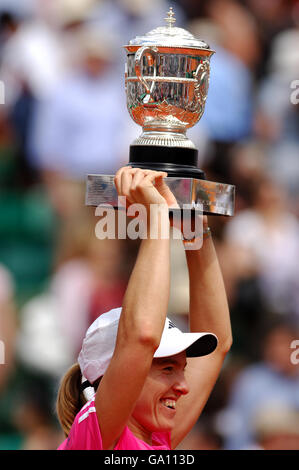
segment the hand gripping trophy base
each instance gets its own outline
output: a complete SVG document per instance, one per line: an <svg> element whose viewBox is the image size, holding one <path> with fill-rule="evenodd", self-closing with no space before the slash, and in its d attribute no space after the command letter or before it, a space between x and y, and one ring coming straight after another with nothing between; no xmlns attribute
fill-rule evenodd
<svg viewBox="0 0 299 470"><path fill-rule="evenodd" d="M176 143L168 128L168 133L160 133L159 138L143 134L130 147L129 165L133 167L167 172L166 183L173 193L180 207L181 211L185 209L192 212L199 210L208 215L219 215L232 216L234 212L235 187L228 184L207 181L204 172L197 167L198 152L193 143L185 136ZM87 182L86 205L95 206L101 205L118 209L118 197L114 183L114 175L88 175ZM168 145L165 145L167 139Z"/></svg>
<svg viewBox="0 0 299 470"><path fill-rule="evenodd" d="M175 169L173 175L170 176L169 168L173 169L169 163L169 167L163 165L163 171L168 171L168 176L164 180L174 195L182 212L187 209L188 212L196 209L207 215L215 215L232 216L234 213L234 207L235 187L232 185L209 181L192 177L187 177L175 176L175 172L179 169ZM114 183L114 175L91 175L87 175L86 206L103 206L109 208L119 209L118 204L118 195ZM149 164L133 164L141 168L149 168ZM160 170L159 164L150 168ZM191 168L191 171L196 172L196 169Z"/></svg>

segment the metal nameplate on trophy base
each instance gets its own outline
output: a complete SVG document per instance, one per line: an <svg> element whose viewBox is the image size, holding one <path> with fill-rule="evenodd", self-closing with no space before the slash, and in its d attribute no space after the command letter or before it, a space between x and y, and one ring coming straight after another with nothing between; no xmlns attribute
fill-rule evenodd
<svg viewBox="0 0 299 470"><path fill-rule="evenodd" d="M194 207L201 204L205 214L233 216L235 187L228 184L207 181L204 173L198 166L198 152L194 144L186 135L186 131L197 123L203 115L208 91L210 75L210 60L214 52L205 41L196 38L186 30L174 26L175 20L171 7L166 18L167 25L159 27L145 34L129 41L128 45L124 46L127 56L125 67L125 85L128 112L133 120L142 127L142 134L130 145L129 163L130 167L168 172L168 176L165 180L174 194L181 209L185 204ZM89 175L87 181L86 205L108 204L117 207L117 195L112 175Z"/></svg>
<svg viewBox="0 0 299 470"><path fill-rule="evenodd" d="M234 186L225 184L192 178L165 177L165 181L174 195L181 209L184 209L184 206L193 208L202 207L203 213L213 215L217 215L232 216L234 211L234 197L235 195ZM87 179L86 206L96 206L100 205L109 207L118 208L118 195L114 183L114 175L88 175Z"/></svg>

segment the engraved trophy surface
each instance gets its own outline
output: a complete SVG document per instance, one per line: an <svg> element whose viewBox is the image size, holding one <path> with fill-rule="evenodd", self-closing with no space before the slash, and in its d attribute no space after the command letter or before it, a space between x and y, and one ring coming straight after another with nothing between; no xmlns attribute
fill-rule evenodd
<svg viewBox="0 0 299 470"><path fill-rule="evenodd" d="M156 28L145 35L131 40L125 48L127 52L127 60L125 78L128 110L133 120L142 127L143 132L132 144L130 148L130 165L143 165L168 171L169 175L185 177L204 177L203 173L197 167L197 150L191 140L186 137L186 130L197 123L203 114L209 85L210 58L214 52L209 47L206 43L193 37L190 33L183 29L174 26L175 20L173 12L170 8L166 22L166 26Z"/></svg>
<svg viewBox="0 0 299 470"><path fill-rule="evenodd" d="M124 47L127 54L127 61L125 65L125 85L128 111L132 119L142 127L142 134L131 143L129 155L129 166L165 171L169 174L165 180L173 192L180 206L187 204L194 206L201 204L206 214L233 215L235 187L231 185L207 181L204 172L198 168L198 152L194 144L186 135L187 130L198 122L203 115L209 86L210 72L210 59L214 53L206 43L185 30L174 26L175 20L172 8L169 9L166 24L132 40ZM108 203L116 207L117 196L112 175L89 175L87 179L87 187L86 202L88 206Z"/></svg>

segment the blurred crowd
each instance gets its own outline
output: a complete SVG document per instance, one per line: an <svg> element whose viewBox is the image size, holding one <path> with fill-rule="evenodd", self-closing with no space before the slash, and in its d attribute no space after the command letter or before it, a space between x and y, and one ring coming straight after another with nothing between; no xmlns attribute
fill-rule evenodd
<svg viewBox="0 0 299 470"><path fill-rule="evenodd" d="M230 307L234 342L216 386L199 421L180 447L186 449L299 449L299 47L299 0L291 0L102 0L0 0L0 79L4 86L5 103L0 105L0 339L5 354L0 360L0 449L55 449L63 439L55 413L55 398L60 378L76 358L87 326L101 313L121 304L138 248L138 240L98 240L95 235L96 216L93 208L85 206L85 177L93 173L111 174L128 161L129 146L142 130L132 122L127 111L124 83L125 43L161 25L170 6L174 8L178 26L205 40L216 53L211 60L210 86L204 116L188 133L199 150L199 164L209 180L236 185L235 217L210 216L209 220L223 273ZM179 241L172 241L172 278L169 314L183 328L187 328L188 282L183 249Z"/></svg>

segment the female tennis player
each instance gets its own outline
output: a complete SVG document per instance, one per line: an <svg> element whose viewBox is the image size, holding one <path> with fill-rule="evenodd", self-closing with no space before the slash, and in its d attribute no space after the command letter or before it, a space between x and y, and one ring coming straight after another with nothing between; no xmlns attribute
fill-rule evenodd
<svg viewBox="0 0 299 470"><path fill-rule="evenodd" d="M169 238L161 236L162 226L165 221L162 213L176 204L175 198L163 180L167 173L125 167L118 171L114 180L119 196L125 196L128 204L137 203L143 204L147 211L147 237L142 240L136 261L129 280L122 307L101 315L88 329L76 364L66 374L62 380L58 394L57 405L58 416L66 437L65 441L60 445L59 450L150 450L175 449L197 421L218 377L225 357L231 346L232 338L228 306L222 277L206 217L204 223L206 235L201 249L186 250L190 289L189 333L183 333L166 317L170 288L170 253ZM150 218L150 207L157 203L161 209L158 217ZM152 228L160 235L155 240L149 236Z"/></svg>

